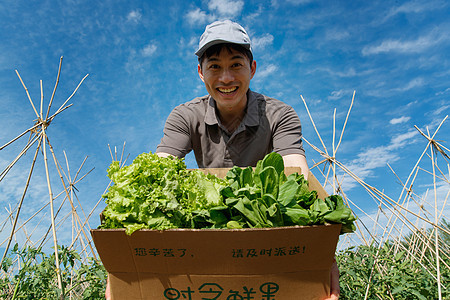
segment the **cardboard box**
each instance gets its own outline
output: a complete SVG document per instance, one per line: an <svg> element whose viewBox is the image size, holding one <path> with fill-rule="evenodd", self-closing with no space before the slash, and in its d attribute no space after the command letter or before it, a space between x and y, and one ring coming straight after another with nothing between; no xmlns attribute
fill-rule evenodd
<svg viewBox="0 0 450 300"><path fill-rule="evenodd" d="M263 300L324 299L329 293L330 272L341 226L341 224L304 227L296 226L265 229L177 229L161 231L151 230L140 230L129 236L125 234L125 230L117 229L91 231L96 248L109 276L112 299L135 299L242 300L259 299ZM318 191L323 196L327 194L310 172L309 177L310 188ZM219 170L208 170L220 176ZM294 171L286 169L286 173Z"/></svg>

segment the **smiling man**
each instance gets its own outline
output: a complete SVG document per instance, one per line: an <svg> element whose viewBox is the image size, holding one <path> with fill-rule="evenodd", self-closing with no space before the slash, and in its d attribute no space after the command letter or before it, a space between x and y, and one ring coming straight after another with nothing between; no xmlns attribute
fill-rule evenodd
<svg viewBox="0 0 450 300"><path fill-rule="evenodd" d="M302 143L302 136L300 120L292 107L280 101L249 90L250 82L256 71L256 64L254 60L249 36L243 27L236 23L228 20L215 22L207 26L200 40L198 49L195 53L198 57L198 73L206 88L208 95L196 98L178 106L171 112L165 124L163 137L156 150L157 155L164 157L171 155L181 158L193 150L199 168L214 168L238 166L244 167L253 166L268 153L276 152L282 155L286 167L300 167L306 179L309 171ZM331 274L331 295L328 300L339 299L339 271L335 262ZM106 300L110 295L109 286L106 287Z"/></svg>
<svg viewBox="0 0 450 300"><path fill-rule="evenodd" d="M193 150L198 166L202 168L242 166L240 167L253 166L267 154L271 152L276 152L282 155L286 166L300 167L306 178L309 172L302 143L302 136L300 120L293 108L280 101L252 91L248 88L256 70L256 63L253 58L250 39L244 28L235 22L226 20L215 22L207 26L200 40L198 49L195 53L198 57L198 73L206 88L208 95L196 98L175 108L169 116L165 124L163 137L156 150L157 155L183 157Z"/></svg>

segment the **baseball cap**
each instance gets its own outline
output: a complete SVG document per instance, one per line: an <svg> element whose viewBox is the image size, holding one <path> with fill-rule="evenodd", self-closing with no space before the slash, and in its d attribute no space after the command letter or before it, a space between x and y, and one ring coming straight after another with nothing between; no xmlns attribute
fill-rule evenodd
<svg viewBox="0 0 450 300"><path fill-rule="evenodd" d="M200 38L198 50L194 53L200 58L206 50L210 47L217 44L224 43L229 43L238 44L251 51L251 42L249 37L247 33L243 27L237 23L233 22L230 20L226 20L222 21L217 21L207 25L204 32Z"/></svg>

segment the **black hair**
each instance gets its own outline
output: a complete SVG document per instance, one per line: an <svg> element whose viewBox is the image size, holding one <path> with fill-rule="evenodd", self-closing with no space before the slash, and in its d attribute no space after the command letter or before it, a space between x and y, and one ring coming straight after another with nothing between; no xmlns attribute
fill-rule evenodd
<svg viewBox="0 0 450 300"><path fill-rule="evenodd" d="M220 53L224 48L231 53L231 50L234 50L243 54L249 59L251 65L253 61L253 55L251 51L247 49L243 46L238 44L228 43L222 43L211 46L198 58L198 61L201 68L202 64L202 63L205 58L208 58L215 55L219 55Z"/></svg>

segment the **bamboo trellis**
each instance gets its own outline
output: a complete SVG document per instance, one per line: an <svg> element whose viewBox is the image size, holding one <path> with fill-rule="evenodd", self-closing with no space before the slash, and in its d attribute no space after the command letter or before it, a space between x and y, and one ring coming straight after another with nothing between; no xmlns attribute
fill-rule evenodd
<svg viewBox="0 0 450 300"><path fill-rule="evenodd" d="M1 261L3 262L18 231L23 230L26 235L26 242L33 246L39 242L41 246L46 243L50 231L53 242L58 287L64 295L61 275L59 267L58 242L57 228L68 217L63 217L59 224L55 222L65 202L69 202L71 208L70 215L72 219L72 242L70 247L74 247L79 242L87 258L96 256L89 234L89 218L93 212L87 216L83 210L76 195L76 184L86 176L90 171L79 178L80 173L86 159L85 159L73 178L71 177L68 160L65 152L67 171L64 171L56 156L47 131L53 120L73 104L68 104L88 75L83 77L72 93L54 113L50 115L60 77L63 58L61 56L54 87L48 105L44 108L44 93L42 80L40 80L40 103L38 111L23 80L16 69L16 73L23 87L36 118L34 125L0 147L2 150L29 134L28 142L15 158L0 174L0 183L11 170L32 147L37 144L22 194L16 206L8 211L9 216L1 226L3 232L7 222L11 222L11 230L8 238L1 242L0 246L6 245ZM44 206L39 209L27 220L23 223L19 224L20 217L32 176L34 172L39 153L42 153L49 200ZM32 240L26 230L26 225L31 219L36 217L41 212L49 208L50 227L43 237ZM55 196L52 182L53 176L49 167L52 160L62 185L62 192ZM64 199L57 210L55 210L55 200L64 194ZM73 200L77 198L78 204ZM41 219L38 224L42 223Z"/></svg>
<svg viewBox="0 0 450 300"><path fill-rule="evenodd" d="M350 243L370 245L374 243L378 245L378 252L387 240L398 241L392 251L394 255L400 247L414 260L423 266L423 260L428 258L424 256L425 251L430 251L435 257L435 268L427 270L436 281L438 288L439 299L442 299L441 291L443 287L440 276L441 263L446 268L450 268L442 258L450 256L450 247L439 238L439 230L450 235L448 228L444 228L438 223L442 220L450 193L450 187L444 199L438 199L438 180L445 186L450 185L449 149L436 140L439 130L447 119L448 115L442 120L433 134L430 134L428 127L426 135L418 126L414 126L427 141L425 148L413 168L406 182L402 183L403 188L397 202L383 192L370 185L360 178L336 158L337 152L341 143L355 98L355 92L353 92L351 103L346 116L337 145L335 147L336 133L336 109L334 110L333 119L332 154L330 154L315 124L305 99L301 96L307 112L321 145L322 149L314 145L304 138L304 141L323 157L321 161L314 164L311 169L317 168L324 179L324 186L330 185L333 193L341 193L354 212L358 211L370 218L374 228L371 232L360 218L357 222L357 231L355 236L361 239ZM344 177L348 176L358 183L377 204L378 208L376 219L372 218L344 193L345 187L341 187ZM415 194L413 188L420 171L431 176L433 191L434 203L430 204L434 209L431 213L422 205L416 200L422 198L422 204L426 202L427 193L423 198ZM428 150L431 164L431 171L424 170L420 165ZM399 241L406 236L411 235L410 241L417 241L406 247ZM377 262L379 251L375 258L374 268L383 274L383 266ZM378 226L383 230L382 236L378 236L373 233ZM383 214L387 220L387 224L380 224L379 217ZM449 174L442 172L441 164L446 166ZM432 228L431 234L427 236L425 227ZM366 300L370 285L366 285ZM438 161L438 154L442 158L442 162ZM419 250L415 245L422 245ZM426 224L418 227L419 223ZM434 236L434 243L430 242ZM323 165L322 171L318 168ZM391 168L392 172L398 177Z"/></svg>

